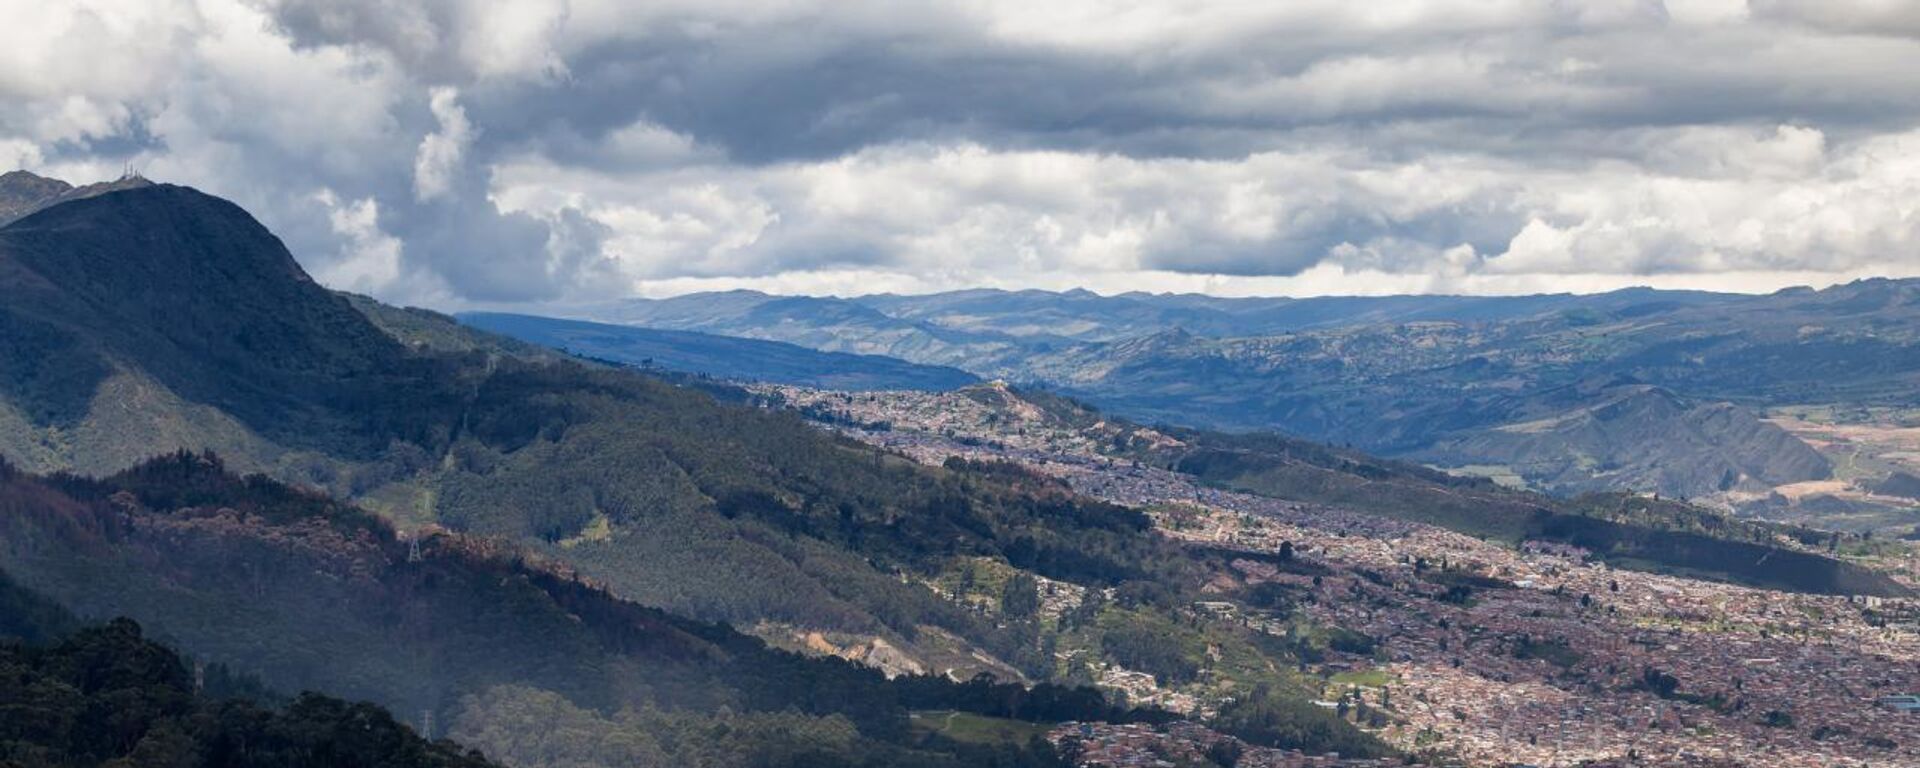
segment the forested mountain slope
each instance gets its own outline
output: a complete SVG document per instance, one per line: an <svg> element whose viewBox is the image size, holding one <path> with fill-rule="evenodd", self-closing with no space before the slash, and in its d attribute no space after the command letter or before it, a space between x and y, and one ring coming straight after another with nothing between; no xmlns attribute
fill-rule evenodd
<svg viewBox="0 0 1920 768"><path fill-rule="evenodd" d="M397 768L484 768L494 763L449 741L427 742L380 708L307 693L282 706L268 707L253 701L217 698L199 689L189 667L170 650L145 638L137 623L122 619L74 633L41 648L0 639L0 697L6 715L0 718L0 765L55 768L98 766L208 766L218 768L328 768L351 765ZM0 584L0 603L20 598Z"/></svg>
<svg viewBox="0 0 1920 768"><path fill-rule="evenodd" d="M446 741L428 742L375 705L349 703L311 692L287 701L262 687L256 678L233 673L225 664L190 660L147 637L138 623L124 617L90 627L56 602L26 588L0 570L0 697L6 716L0 718L0 764L31 766L210 766L214 767L375 765L396 768L480 768L492 764L477 753ZM13 498L12 475L5 496Z"/></svg>
<svg viewBox="0 0 1920 768"><path fill-rule="evenodd" d="M474 349L450 353L404 346L341 297L313 284L272 236L236 207L191 190L161 184L58 205L0 230L1 306L0 451L29 468L106 473L173 449L215 449L242 471L261 470L361 499L411 525L433 524L530 542L606 580L624 595L701 617L749 623L766 619L910 638L931 624L991 647L1007 645L1000 633L894 573L958 554L996 553L1018 540L1037 552L1071 551L1076 575L1102 581L1140 578L1153 543L1138 530L1050 514L1055 504L955 473L930 470L821 434L792 417L720 405L707 396L637 374Z"/></svg>
<svg viewBox="0 0 1920 768"><path fill-rule="evenodd" d="M645 711L626 727L638 739L654 726L686 728L685 743L639 765L683 765L674 758L713 750L800 755L819 764L973 764L974 752L946 744L928 744L908 729L908 708L943 708L1044 720L1116 717L1096 692L1046 687L967 685L936 678L896 678L837 659L811 659L769 649L752 637L617 600L604 591L525 560L510 549L447 533L408 543L367 513L260 478L235 478L211 459L181 453L103 480L46 478L0 469L0 565L12 578L86 618L130 616L203 659L257 675L273 690L322 690L419 714L472 734L532 735L512 721L521 706L553 696L589 712ZM701 726L723 707L741 716L737 732L725 739ZM819 743L786 730L840 734ZM996 759L1016 759L1018 746Z"/></svg>
<svg viewBox="0 0 1920 768"><path fill-rule="evenodd" d="M185 188L149 185L58 204L0 229L0 441L8 455L30 467L110 471L187 442L266 464L297 448L364 459L397 439L419 441L441 413L419 410L438 402L457 368L416 357L364 319L346 300L313 284L275 237L234 205Z"/></svg>
<svg viewBox="0 0 1920 768"><path fill-rule="evenodd" d="M649 719L644 704L774 711L794 706L852 753L886 756L896 747L973 760L952 744L929 748L898 733L898 699L760 667L738 680L686 659L768 659L756 640L683 620L727 622L810 653L855 656L898 673L991 671L1004 679L1092 681L1105 668L1147 660L1183 676L1204 670L1226 688L1256 684L1296 700L1307 695L1288 647L1265 647L1253 629L1191 613L1221 560L1159 537L1141 512L1086 499L1035 476L966 464L932 468L813 428L795 415L718 402L710 393L637 372L532 353L433 315L381 307L316 286L272 235L235 206L185 188L155 185L55 205L0 229L0 343L17 352L0 361L0 453L35 471L73 469L110 480L23 480L22 493L61 514L12 521L70 532L56 538L38 526L10 538L9 571L91 617L130 612L198 651L247 654L272 682L296 689L307 674L331 692L429 709L508 744L489 724L572 706L595 712L595 729L700 729L699 722ZM445 530L507 544L500 554L447 561L438 546L474 547L479 538L431 538L421 564L366 518L255 479L239 484L269 498L228 502L232 481L200 499L201 471L184 458L117 475L154 454L215 449L229 465L359 502L407 531ZM953 580L991 572L996 604L1032 605L1046 591L1083 596L1079 615L986 609ZM1381 749L1348 723L1310 708L1315 725L1309 748ZM627 604L513 561L520 547L584 575ZM825 661L803 673L876 680L878 672ZM134 520L149 547L110 547ZM1063 661L1052 644L1070 635L1089 652ZM775 719L759 725L773 744L793 724ZM607 610L617 628L572 619ZM1015 688L984 688L978 694L1004 702ZM952 710L956 698L942 694L925 703ZM296 640L318 633L329 639L318 649ZM741 754L713 765L753 764Z"/></svg>

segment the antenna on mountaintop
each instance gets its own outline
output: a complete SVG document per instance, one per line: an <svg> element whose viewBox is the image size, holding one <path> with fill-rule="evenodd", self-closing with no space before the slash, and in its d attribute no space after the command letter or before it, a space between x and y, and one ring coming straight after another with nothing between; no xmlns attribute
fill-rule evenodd
<svg viewBox="0 0 1920 768"><path fill-rule="evenodd" d="M418 563L423 561L424 559L419 542L419 532L412 535L408 538L409 544L408 563Z"/></svg>

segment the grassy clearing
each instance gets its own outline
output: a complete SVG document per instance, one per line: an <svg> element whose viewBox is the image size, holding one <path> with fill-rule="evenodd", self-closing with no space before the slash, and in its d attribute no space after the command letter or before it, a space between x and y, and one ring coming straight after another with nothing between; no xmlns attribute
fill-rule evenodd
<svg viewBox="0 0 1920 768"><path fill-rule="evenodd" d="M1375 669L1337 672L1327 679L1330 684L1336 686L1357 686L1371 688L1382 688L1394 683L1395 677L1385 670Z"/></svg>
<svg viewBox="0 0 1920 768"><path fill-rule="evenodd" d="M911 727L918 731L936 734L960 742L974 744L1025 744L1037 737L1043 737L1049 729L1048 725L947 710L914 711L910 716Z"/></svg>

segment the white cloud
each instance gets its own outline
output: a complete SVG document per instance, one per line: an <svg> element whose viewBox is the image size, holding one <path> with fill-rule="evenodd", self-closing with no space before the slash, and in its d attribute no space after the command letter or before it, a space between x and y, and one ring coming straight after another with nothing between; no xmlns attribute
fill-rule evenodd
<svg viewBox="0 0 1920 768"><path fill-rule="evenodd" d="M609 133L604 141L606 153L609 157L625 164L646 167L676 166L696 162L714 162L722 159L721 153L711 147L700 145L691 136L673 131L650 121L642 119Z"/></svg>
<svg viewBox="0 0 1920 768"><path fill-rule="evenodd" d="M0 138L0 168L26 168L39 167L43 160L39 149L33 142L16 138Z"/></svg>
<svg viewBox="0 0 1920 768"><path fill-rule="evenodd" d="M1912 270L1920 243L1920 21L1912 4L1885 0L1615 0L1577 3L1528 0L1311 0L1283 3L925 1L551 0L153 0L0 1L0 161L93 180L132 162L154 175L234 198L267 221L321 280L405 301L450 302L739 285L806 291L921 290L976 285L1312 292L1561 290L1725 280L1744 286Z"/></svg>
<svg viewBox="0 0 1920 768"><path fill-rule="evenodd" d="M492 2L463 4L464 25L460 50L461 57L481 78L509 78L559 79L567 76L567 68L556 47L556 37L564 25L568 14L568 4L563 0L518 0L509 3Z"/></svg>
<svg viewBox="0 0 1920 768"><path fill-rule="evenodd" d="M1792 125L1768 130L1656 131L1634 139L1646 163L1603 160L1568 169L1530 169L1496 157L1468 155L1394 162L1362 152L1272 152L1231 160L1139 159L1113 155L991 150L975 145L881 147L829 161L751 168L705 167L639 175L605 174L530 161L502 166L496 179L498 197L514 209L576 204L613 231L607 247L625 274L639 282L776 275L803 286L790 264L811 263L819 270L928 276L949 289L1007 275L1076 274L1088 279L1169 269L1200 274L1293 275L1329 263L1347 270L1467 277L1589 275L1601 264L1624 276L1895 271L1920 244L1920 132L1878 137L1829 156L1820 132ZM1462 232L1487 233L1485 252L1461 239Z"/></svg>
<svg viewBox="0 0 1920 768"><path fill-rule="evenodd" d="M1884 35L1920 35L1920 6L1905 0L1751 0L1758 13L1766 17L1794 21L1843 32Z"/></svg>
<svg viewBox="0 0 1920 768"><path fill-rule="evenodd" d="M392 287L401 277L401 242L379 229L379 204L369 197L354 201L342 201L330 190L322 190L312 198L327 210L329 223L334 233L343 238L341 259L326 264L317 271L315 277L325 284L346 290L371 293L383 292Z"/></svg>
<svg viewBox="0 0 1920 768"><path fill-rule="evenodd" d="M438 124L438 129L423 138L417 150L414 165L414 187L416 200L428 201L447 195L452 187L455 175L460 172L466 151L473 138L473 130L464 110L458 103L459 90L449 87L437 87L431 90L430 109Z"/></svg>
<svg viewBox="0 0 1920 768"><path fill-rule="evenodd" d="M1664 7L1669 16L1677 23L1692 25L1710 25L1742 22L1750 18L1751 13L1747 0L1665 0Z"/></svg>

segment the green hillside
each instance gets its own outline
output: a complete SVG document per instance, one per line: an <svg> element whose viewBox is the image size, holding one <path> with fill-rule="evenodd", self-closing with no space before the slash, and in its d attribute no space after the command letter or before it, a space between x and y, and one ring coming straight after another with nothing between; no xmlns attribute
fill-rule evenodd
<svg viewBox="0 0 1920 768"><path fill-rule="evenodd" d="M358 510L260 478L236 478L205 457L178 455L102 480L35 477L7 470L0 489L0 571L82 617L129 616L199 658L257 675L272 690L319 690L409 713L429 712L463 736L532 735L513 719L521 706L567 707L618 721L632 711L639 722L681 728L715 741L688 743L640 765L682 765L673 757L721 747L751 753L716 765L756 765L754 754L800 752L814 755L795 764L1047 765L1047 756L1021 745L976 749L929 743L910 729L908 711L935 706L1043 722L1124 717L1091 690L984 683L961 684L934 677L894 679L838 659L808 658L769 649L757 639L627 602L484 541L444 533L423 542L418 559L387 525ZM704 725L723 709L745 719L731 737ZM767 718L760 742L741 743L754 718ZM842 732L845 738L815 743L808 731Z"/></svg>
<svg viewBox="0 0 1920 768"><path fill-rule="evenodd" d="M290 701L266 701L253 681L229 675L223 665L201 665L196 673L176 652L146 637L140 625L124 618L88 628L53 601L24 588L0 571L0 706L0 765L40 767L91 766L213 766L232 767L374 765L396 768L482 768L493 763L448 741L425 741L386 711L369 704L353 704L316 694L304 694Z"/></svg>

